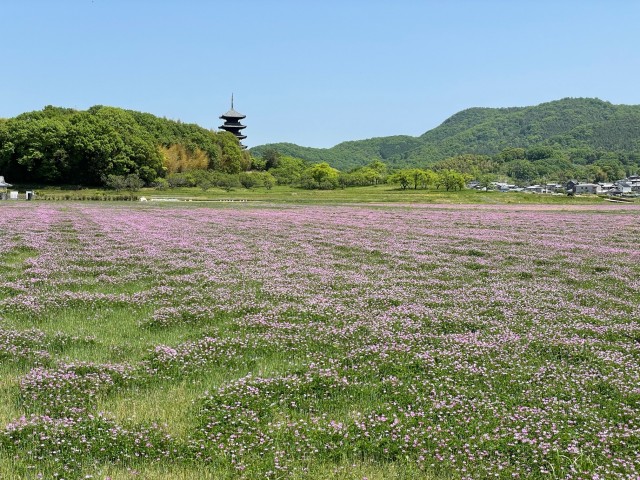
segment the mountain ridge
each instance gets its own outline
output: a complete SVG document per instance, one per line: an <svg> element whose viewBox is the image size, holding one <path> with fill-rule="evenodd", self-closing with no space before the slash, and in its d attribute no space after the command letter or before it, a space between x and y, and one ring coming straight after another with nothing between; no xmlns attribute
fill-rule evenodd
<svg viewBox="0 0 640 480"><path fill-rule="evenodd" d="M292 143L278 143L256 146L250 150L253 155L259 156L268 149L275 149L280 153L313 162L326 162L342 171L365 165L376 159L384 161L393 167L428 165L452 156L467 154L495 155L505 148L526 148L539 145L551 146L561 149L576 149L580 148L629 152L640 152L640 105L618 105L596 98L578 98L568 97L533 106L492 108L488 107L472 107L458 112L446 119L438 126L418 136L398 135L342 142L330 148L303 147Z"/></svg>

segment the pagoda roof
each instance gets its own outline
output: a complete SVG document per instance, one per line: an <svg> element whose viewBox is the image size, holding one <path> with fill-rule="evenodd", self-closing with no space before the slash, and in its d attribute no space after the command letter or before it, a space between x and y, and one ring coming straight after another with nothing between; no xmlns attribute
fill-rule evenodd
<svg viewBox="0 0 640 480"><path fill-rule="evenodd" d="M246 117L246 115L244 115L238 112L232 107L231 109L224 114L219 117L222 119L233 118L242 119Z"/></svg>

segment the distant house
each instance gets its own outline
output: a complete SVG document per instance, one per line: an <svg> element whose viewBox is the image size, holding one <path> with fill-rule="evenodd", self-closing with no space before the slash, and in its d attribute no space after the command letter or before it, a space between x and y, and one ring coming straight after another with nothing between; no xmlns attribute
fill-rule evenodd
<svg viewBox="0 0 640 480"><path fill-rule="evenodd" d="M633 187L632 182L626 181L619 181L614 183L614 188L610 189L608 193L615 195L629 194L633 192Z"/></svg>
<svg viewBox="0 0 640 480"><path fill-rule="evenodd" d="M525 192L544 194L549 194L554 193L563 189L563 187L561 184L549 183L551 184L539 185L534 185L523 188Z"/></svg>
<svg viewBox="0 0 640 480"><path fill-rule="evenodd" d="M576 180L568 180L566 184L566 192L569 193L575 194L576 192L576 186L580 183Z"/></svg>
<svg viewBox="0 0 640 480"><path fill-rule="evenodd" d="M601 185L592 183L581 183L575 180L569 180L566 184L566 192L569 194L596 194L604 192Z"/></svg>
<svg viewBox="0 0 640 480"><path fill-rule="evenodd" d="M505 182L492 182L493 187L497 189L498 191L502 192L506 192L513 191L517 188L516 185L504 183Z"/></svg>
<svg viewBox="0 0 640 480"><path fill-rule="evenodd" d="M595 194L602 193L602 189L599 184L587 183L579 183L574 186L574 194Z"/></svg>
<svg viewBox="0 0 640 480"><path fill-rule="evenodd" d="M625 181L631 185L631 190L634 192L640 192L640 175L630 175Z"/></svg>

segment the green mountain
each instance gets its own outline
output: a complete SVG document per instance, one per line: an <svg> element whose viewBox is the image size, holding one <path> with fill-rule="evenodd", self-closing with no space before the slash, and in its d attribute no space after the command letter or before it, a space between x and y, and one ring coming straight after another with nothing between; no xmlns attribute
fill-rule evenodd
<svg viewBox="0 0 640 480"><path fill-rule="evenodd" d="M560 150L581 149L627 153L640 153L640 105L615 105L598 99L582 98L567 98L529 107L499 108L471 108L460 112L445 120L442 124L418 137L406 136L392 136L345 142L328 149L310 148L287 143L261 145L250 150L253 155L260 156L269 149L275 149L281 154L301 158L311 162L326 162L342 171L370 163L373 159L379 159L393 167L416 166L426 166L449 157L465 154L495 155L507 147L528 148L534 146L550 146Z"/></svg>

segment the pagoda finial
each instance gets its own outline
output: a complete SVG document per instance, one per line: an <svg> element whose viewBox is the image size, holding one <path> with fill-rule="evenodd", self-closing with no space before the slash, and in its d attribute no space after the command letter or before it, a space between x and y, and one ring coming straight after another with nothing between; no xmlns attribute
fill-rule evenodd
<svg viewBox="0 0 640 480"><path fill-rule="evenodd" d="M233 109L234 105L233 98L233 94L232 92L231 99L231 109Z"/></svg>

